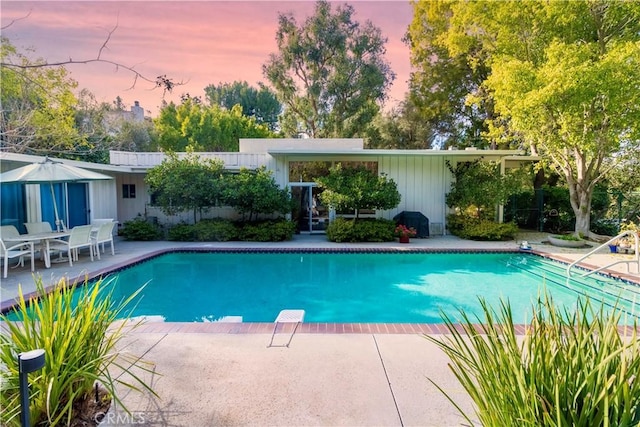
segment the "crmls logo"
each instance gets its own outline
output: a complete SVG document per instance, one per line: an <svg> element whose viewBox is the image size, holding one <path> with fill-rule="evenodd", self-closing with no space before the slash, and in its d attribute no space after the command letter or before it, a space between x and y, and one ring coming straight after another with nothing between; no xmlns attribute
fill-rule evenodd
<svg viewBox="0 0 640 427"><path fill-rule="evenodd" d="M144 424L145 420L144 415L140 413L116 413L110 412L106 413L100 412L95 415L94 420L97 423L102 423L106 425L127 425Z"/></svg>

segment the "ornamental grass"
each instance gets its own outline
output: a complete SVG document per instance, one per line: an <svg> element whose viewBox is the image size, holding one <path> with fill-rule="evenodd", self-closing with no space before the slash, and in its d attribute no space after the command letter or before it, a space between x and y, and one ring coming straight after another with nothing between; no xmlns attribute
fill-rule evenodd
<svg viewBox="0 0 640 427"><path fill-rule="evenodd" d="M12 315L0 315L4 330L0 337L0 403L1 411L0 424L4 426L20 425L19 383L17 358L19 353L37 349L44 349L46 359L44 368L29 375L31 421L33 425L77 425L78 420L86 420L81 425L94 425L92 415L80 413L87 407L105 407L104 402L92 402L98 395L98 389L104 391L98 398L104 400L113 400L126 410L116 392L117 384L139 391L146 390L156 395L139 375L143 372L151 372L153 366L118 349L117 345L129 328L134 328L138 323L131 321L113 322L126 316L125 310L140 291L121 301L115 301L112 284L101 281L79 287L75 296L76 285L71 285L63 278L51 292L46 292L39 276L35 281L39 299L26 301L21 290L18 304ZM120 373L116 378L111 375L110 369Z"/></svg>
<svg viewBox="0 0 640 427"><path fill-rule="evenodd" d="M516 336L510 303L501 302L498 312L481 299L484 318L471 318L461 311L461 322L455 322L446 314L441 315L450 333L439 337L426 336L451 358L450 368L471 398L475 407L475 414L467 414L447 395L449 399L472 426L474 417L485 427L537 426L640 426L640 341L637 334L637 318L632 326L621 327L622 313L616 308L597 307L588 299L580 299L574 313L555 307L551 297L546 294L533 305L532 320L524 336ZM441 391L446 395L442 389L430 380Z"/></svg>

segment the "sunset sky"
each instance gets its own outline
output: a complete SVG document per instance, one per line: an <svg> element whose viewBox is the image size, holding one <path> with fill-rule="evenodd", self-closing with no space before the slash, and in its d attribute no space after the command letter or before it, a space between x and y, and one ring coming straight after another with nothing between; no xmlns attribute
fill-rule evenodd
<svg viewBox="0 0 640 427"><path fill-rule="evenodd" d="M256 87L258 81L267 82L262 73L262 67L269 55L277 50L275 39L278 13L292 12L299 24L314 11L314 1L199 1L195 2L167 1L13 1L2 0L1 11L2 34L23 53L32 48L31 57L41 57L49 62L92 59L96 57L110 30L118 26L101 57L133 68L151 79L163 74L186 83L165 96L166 101L178 101L182 93L203 97L206 85L245 80ZM410 71L409 49L401 40L412 18L412 8L408 0L365 1L350 1L355 9L355 21L371 20L388 39L386 57L396 75L386 106L394 105L405 96ZM98 101L111 102L119 95L128 107L137 99L150 116L155 116L163 98L162 90L147 82L138 81L133 89L134 77L130 72L105 64L69 65L68 69L81 88L86 88L96 95Z"/></svg>

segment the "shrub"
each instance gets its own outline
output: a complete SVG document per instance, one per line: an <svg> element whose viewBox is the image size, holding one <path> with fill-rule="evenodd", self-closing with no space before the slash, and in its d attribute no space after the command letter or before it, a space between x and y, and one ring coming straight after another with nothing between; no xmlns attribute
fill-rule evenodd
<svg viewBox="0 0 640 427"><path fill-rule="evenodd" d="M515 223L498 223L484 219L480 219L463 215L449 215L447 218L448 228L452 234L462 238L472 240L493 241L497 241L513 239L515 235L519 230Z"/></svg>
<svg viewBox="0 0 640 427"><path fill-rule="evenodd" d="M124 405L115 392L118 385L137 390L143 388L155 394L135 371L139 368L151 372L148 366L138 357L119 351L116 347L127 329L138 325L131 322L120 322L114 326L114 320L122 317L127 306L141 290L120 302L115 302L112 286L102 281L82 287L78 301L74 299L75 284L71 286L63 278L54 288L52 292L46 294L41 278L36 278L36 289L41 299L26 301L21 291L15 314L19 321L0 315L5 330L0 336L0 405L2 409L0 417L2 426L19 425L20 405L17 354L39 348L45 351L45 367L31 376L30 408L32 425L69 425L80 416L95 415L81 413L82 409L90 407L89 402L95 398L94 387L101 386L108 402L113 398L120 405ZM112 377L108 369L115 369L127 375Z"/></svg>
<svg viewBox="0 0 640 427"><path fill-rule="evenodd" d="M197 223L194 227L195 240L200 241L229 241L238 239L239 231L233 223L232 221L220 219L214 219L210 220L203 220Z"/></svg>
<svg viewBox="0 0 640 427"><path fill-rule="evenodd" d="M621 318L620 312L613 308L607 313L602 304L600 310L595 310L588 299L579 299L575 315L555 307L551 298L545 294L532 308L532 321L523 340L517 337L509 303L502 302L498 313L481 300L485 319L470 318L461 310L462 322L442 314L449 335L426 336L449 356L453 373L475 403L475 417L485 426L637 426L640 422L640 383L637 376L640 371L640 340L637 335L637 323L630 329L632 336L621 336L618 328ZM471 425L471 416L466 414L447 396Z"/></svg>
<svg viewBox="0 0 640 427"><path fill-rule="evenodd" d="M327 228L326 233L328 240L334 242L377 242L394 241L395 221L384 219L366 219L352 220L341 218L337 218L331 222Z"/></svg>
<svg viewBox="0 0 640 427"><path fill-rule="evenodd" d="M393 209L401 202L401 195L397 189L397 183L383 174L379 175L363 166L353 167L343 167L340 162L329 170L329 174L316 179L320 187L325 190L320 194L320 198L324 205L330 206L339 211L355 211L358 218L360 210L366 209L377 210Z"/></svg>
<svg viewBox="0 0 640 427"><path fill-rule="evenodd" d="M591 231L594 233L607 236L614 236L618 234L620 229L620 225L618 220L612 219L606 219L602 218L592 222L591 227Z"/></svg>
<svg viewBox="0 0 640 427"><path fill-rule="evenodd" d="M580 241L584 240L580 237L572 234L563 234L561 235L555 235L552 237L559 239L559 240L570 241Z"/></svg>
<svg viewBox="0 0 640 427"><path fill-rule="evenodd" d="M291 240L295 231L296 227L294 222L287 220L267 220L265 221L250 223L246 223L241 226L240 233L240 239L244 241L280 241Z"/></svg>
<svg viewBox="0 0 640 427"><path fill-rule="evenodd" d="M241 215L243 220L253 221L261 215L270 215L274 213L289 213L292 207L292 202L289 190L280 188L275 180L271 171L267 170L264 165L255 170L242 168L238 174L233 174L226 177L222 194L221 203L232 207Z"/></svg>
<svg viewBox="0 0 640 427"><path fill-rule="evenodd" d="M136 218L132 220L125 222L119 233L119 235L127 240L142 241L148 241L157 240L162 237L162 232L158 226L147 221L142 218Z"/></svg>
<svg viewBox="0 0 640 427"><path fill-rule="evenodd" d="M192 225L183 223L172 226L168 231L168 240L175 241L192 241L196 240L195 227Z"/></svg>

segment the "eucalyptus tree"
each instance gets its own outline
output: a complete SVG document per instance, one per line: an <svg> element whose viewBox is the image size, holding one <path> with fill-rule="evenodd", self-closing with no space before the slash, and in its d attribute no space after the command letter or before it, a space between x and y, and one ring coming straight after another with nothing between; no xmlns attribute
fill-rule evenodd
<svg viewBox="0 0 640 427"><path fill-rule="evenodd" d="M232 83L219 83L219 85L209 85L204 89L208 102L212 105L217 105L230 111L236 105L240 105L244 116L255 118L257 123L267 125L271 131L276 131L278 127L278 117L282 111L282 106L278 100L276 94L262 83L259 83L259 88L252 87L245 81L235 81Z"/></svg>
<svg viewBox="0 0 640 427"><path fill-rule="evenodd" d="M465 102L478 108L491 104L494 115L483 118L486 128L485 136L498 142L521 141L563 177L569 189L571 205L576 216L575 233L589 234L591 204L594 188L606 176L605 160L622 147L636 147L640 146L640 3L609 1L542 2L532 1L475 2L451 1L446 3L447 10L441 33L433 42L450 56L466 61L469 67L486 66L490 71L474 91L468 92ZM422 14L413 18L428 20L428 15Z"/></svg>
<svg viewBox="0 0 640 427"><path fill-rule="evenodd" d="M365 140L367 148L390 149L427 149L434 148L436 133L432 124L424 119L418 106L413 102L412 98L408 97L396 107L387 112L380 112L366 130L366 135Z"/></svg>
<svg viewBox="0 0 640 427"><path fill-rule="evenodd" d="M280 13L276 39L279 53L272 53L263 67L263 73L274 89L284 106L281 126L286 135L294 135L303 132L312 137L348 137L359 136L373 119L380 108L379 104L385 100L387 90L395 76L384 57L386 40L379 29L369 21L361 24L353 19L354 8L347 4L339 6L333 11L330 2L323 0L316 2L315 13L300 25L292 14Z"/></svg>

